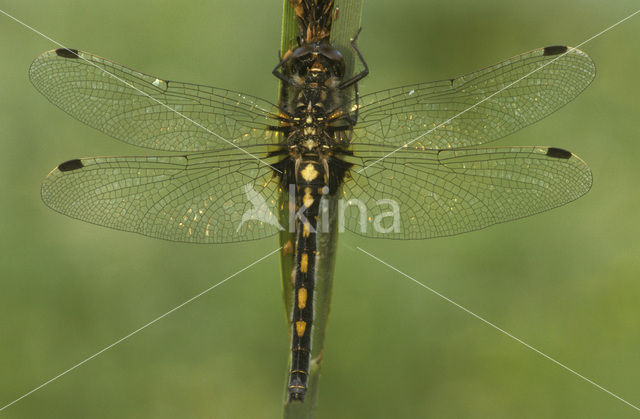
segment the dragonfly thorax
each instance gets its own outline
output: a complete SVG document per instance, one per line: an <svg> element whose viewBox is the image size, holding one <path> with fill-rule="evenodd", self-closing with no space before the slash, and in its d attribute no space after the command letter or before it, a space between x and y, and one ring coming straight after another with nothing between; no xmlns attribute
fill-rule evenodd
<svg viewBox="0 0 640 419"><path fill-rule="evenodd" d="M330 146L331 136L329 132L328 125L331 119L330 114L328 110L332 108L332 101L335 100L332 90L324 87L311 86L307 86L299 91L295 99L295 106L293 112L293 123L289 135L289 145L299 148L301 152L315 151L319 147L326 147Z"/></svg>

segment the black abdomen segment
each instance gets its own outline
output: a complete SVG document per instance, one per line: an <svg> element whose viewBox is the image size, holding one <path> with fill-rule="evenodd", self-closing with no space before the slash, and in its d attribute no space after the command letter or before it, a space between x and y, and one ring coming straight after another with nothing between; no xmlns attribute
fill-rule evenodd
<svg viewBox="0 0 640 419"><path fill-rule="evenodd" d="M309 372L313 318L313 297L315 285L316 241L317 216L319 212L322 189L325 185L325 174L321 163L317 161L302 161L297 170L296 177L296 211L304 206L301 218L296 220L296 232L295 265L293 274L294 288L291 345L292 354L290 375L288 387L290 401L296 400L303 401L307 390Z"/></svg>

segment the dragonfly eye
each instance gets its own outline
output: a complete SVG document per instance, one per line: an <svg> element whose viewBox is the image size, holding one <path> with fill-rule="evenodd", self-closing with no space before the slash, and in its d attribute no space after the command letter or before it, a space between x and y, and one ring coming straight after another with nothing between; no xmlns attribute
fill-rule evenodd
<svg viewBox="0 0 640 419"><path fill-rule="evenodd" d="M324 46L319 47L319 51L323 56L332 61L338 62L340 61L344 61L344 59L341 53L335 48L326 45L322 45Z"/></svg>
<svg viewBox="0 0 640 419"><path fill-rule="evenodd" d="M310 55L313 51L310 47L306 46L296 48L291 55L291 59L299 59L307 55Z"/></svg>

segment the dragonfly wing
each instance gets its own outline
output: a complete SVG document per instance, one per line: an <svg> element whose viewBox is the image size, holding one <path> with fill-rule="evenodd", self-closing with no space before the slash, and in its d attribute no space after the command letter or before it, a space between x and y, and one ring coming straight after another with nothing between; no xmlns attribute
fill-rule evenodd
<svg viewBox="0 0 640 419"><path fill-rule="evenodd" d="M452 79L406 86L361 96L359 102L359 119L354 131L354 137L370 143L400 147L414 141L420 146L429 149L439 149L465 147L491 142L516 131L549 115L573 99L587 87L595 76L595 65L589 56L580 50L563 47L546 47L519 55L487 68Z"/></svg>
<svg viewBox="0 0 640 419"><path fill-rule="evenodd" d="M197 243L222 243L258 239L275 234L280 228L274 217L279 186L269 167L237 150L233 149L214 153L208 152L189 155L150 157L100 157L71 160L60 165L49 174L42 184L42 198L49 207L68 216L103 226L173 241ZM256 194L263 199L256 204Z"/></svg>
<svg viewBox="0 0 640 419"><path fill-rule="evenodd" d="M43 53L32 64L29 71L30 78L36 89L54 104L78 120L124 142L143 147L168 151L193 152L224 148L232 144L242 147L251 145L277 142L272 137L274 133L264 130L268 125L279 125L277 107L266 101L246 94L212 87L166 80L130 69L108 60L83 51L59 49Z"/></svg>
<svg viewBox="0 0 640 419"><path fill-rule="evenodd" d="M377 149L369 146L364 150L355 150L349 161L354 163L350 178L344 184L345 200L356 198L366 209L366 218L361 218L356 206L348 206L344 220L346 228L356 233L369 237L403 239L421 239L455 235L542 212L566 204L585 194L591 187L592 177L588 166L577 156L565 150L549 147L507 147L476 149L429 150L403 149L359 173L357 169L365 167L389 152L391 148L382 146ZM395 204L398 212L397 218L390 216Z"/></svg>

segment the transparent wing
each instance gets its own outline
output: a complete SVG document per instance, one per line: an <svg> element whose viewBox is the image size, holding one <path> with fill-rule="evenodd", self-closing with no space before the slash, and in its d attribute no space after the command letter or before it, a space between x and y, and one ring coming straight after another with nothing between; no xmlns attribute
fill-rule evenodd
<svg viewBox="0 0 640 419"><path fill-rule="evenodd" d="M595 65L589 56L580 50L559 46L538 49L512 58L481 70L453 79L413 85L382 91L360 97L359 118L353 133L354 142L372 143L399 147L419 137L416 143L428 149L439 149L465 147L491 142L512 133L549 115L573 99L588 86L595 76ZM460 113L477 104L474 108ZM443 123L453 117L451 121Z"/></svg>
<svg viewBox="0 0 640 419"><path fill-rule="evenodd" d="M214 153L207 152L190 155L155 157L100 157L71 160L60 165L49 174L42 184L42 200L51 208L65 215L95 224L173 241L200 243L222 243L257 239L273 235L280 229L273 215L276 205L279 186L269 167L237 150L233 149Z"/></svg>
<svg viewBox="0 0 640 419"><path fill-rule="evenodd" d="M130 69L108 60L83 51L60 49L43 53L33 62L29 71L30 78L36 89L54 104L78 120L120 140L137 146L167 151L196 152L229 147L227 141L242 147L255 144L273 142L270 133L265 130L266 125L279 125L277 107L264 100L241 93L207 86L165 80ZM194 121L210 131L198 126Z"/></svg>
<svg viewBox="0 0 640 419"><path fill-rule="evenodd" d="M591 188L592 176L588 167L580 158L565 150L547 147L506 147L498 148L437 150L403 149L361 172L356 172L389 152L392 148L367 146L365 150L354 149L352 177L344 183L345 200L356 199L366 207L366 217L362 220L356 206L348 206L345 217L345 227L353 232L369 237L401 239L421 239L454 235L535 214L566 204L585 194ZM393 210L393 202L398 206L398 224L394 231L393 217L386 214Z"/></svg>

